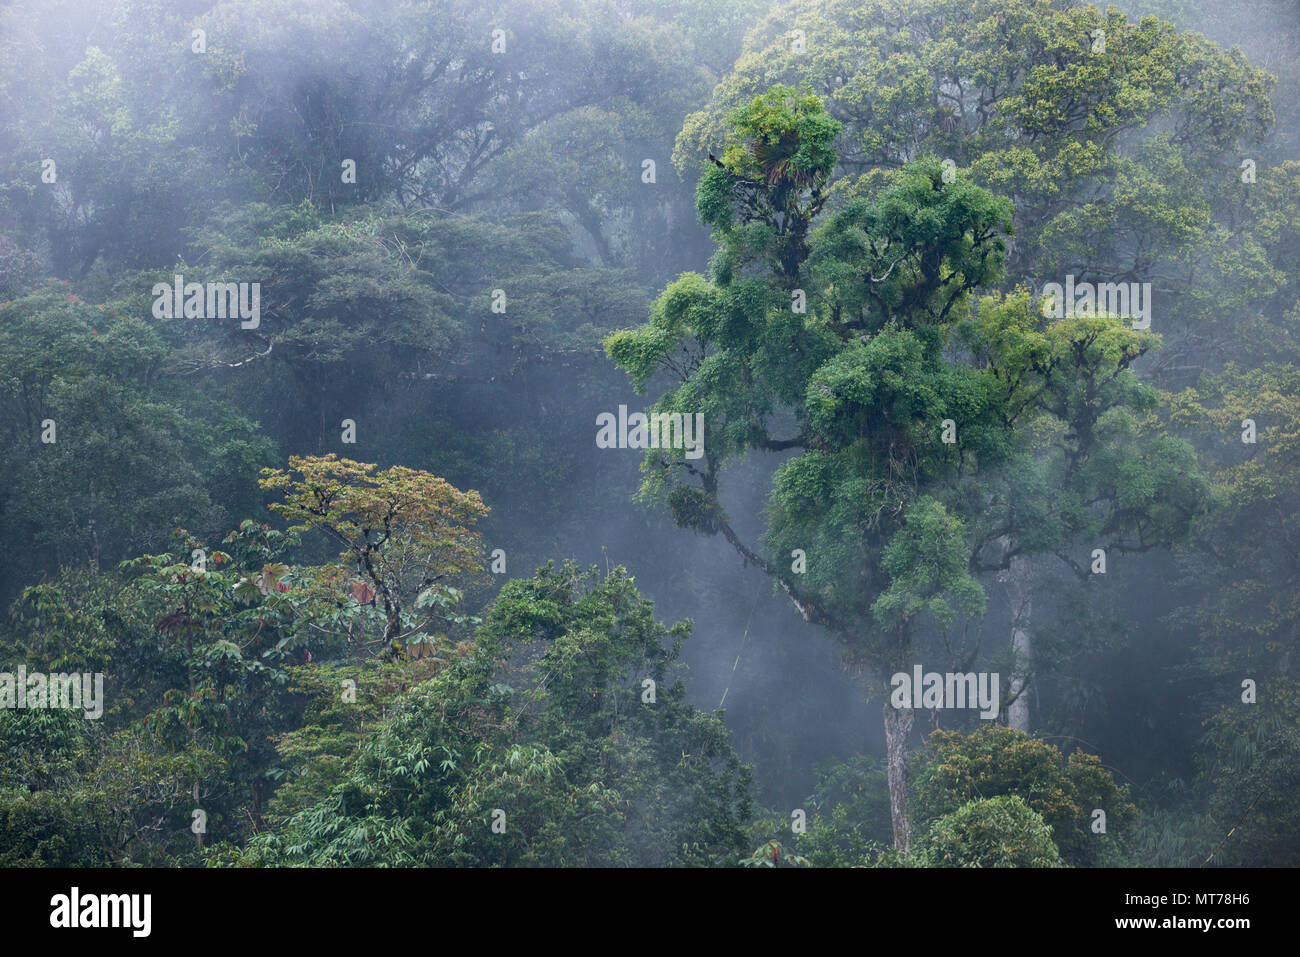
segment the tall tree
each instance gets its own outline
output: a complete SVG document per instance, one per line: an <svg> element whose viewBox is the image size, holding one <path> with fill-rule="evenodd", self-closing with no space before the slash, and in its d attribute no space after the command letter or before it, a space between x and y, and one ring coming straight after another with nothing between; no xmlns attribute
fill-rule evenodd
<svg viewBox="0 0 1300 957"><path fill-rule="evenodd" d="M718 85L708 106L687 118L674 153L679 166L697 165L724 134L727 116L771 83L805 83L821 97L827 111L842 124L830 205L871 194L900 167L926 152L952 161L980 185L1013 200L1016 241L1007 252L1006 281L1039 289L1046 282L1149 282L1155 301L1152 326L1165 345L1134 368L1164 388L1188 386L1202 369L1214 369L1238 347L1237 316L1265 305L1283 284L1284 267L1269 254L1265 225L1274 214L1248 215L1242 209L1244 167L1271 178L1271 165L1260 152L1275 115L1268 99L1275 79L1243 56L1150 15L1132 19L1117 9L1056 0L805 0L776 7L753 29L734 68ZM1029 613L1035 581L1058 570L1048 552L1035 555L1006 540L996 561L991 549L982 556L983 575L1004 579L1011 608L1012 645L1021 651L1022 667L1033 631Z"/></svg>
<svg viewBox="0 0 1300 957"><path fill-rule="evenodd" d="M824 626L887 687L889 675L911 667L915 629L927 618L946 628L959 612L978 614L984 593L968 572L967 526L932 492L962 472L1006 458L1013 446L994 375L947 361L943 346L949 327L966 310L970 290L997 281L1011 206L961 177L950 184L936 159L911 165L873 201L857 200L809 236L835 158L831 143L839 128L813 95L777 86L736 113L726 152L701 179L697 206L720 244L711 281L688 273L664 290L646 326L609 337L606 350L642 391L661 368L677 378L654 407L663 412L704 414L706 436L700 464L661 451L648 452L642 493L665 501L678 524L704 534L722 534L744 558L774 577L808 622ZM799 453L783 463L773 482L764 551L742 541L721 503L721 477L726 463L755 450ZM905 850L908 842L904 772L912 710L884 704L884 716L896 844ZM946 419L961 424L960 444L941 442Z"/></svg>

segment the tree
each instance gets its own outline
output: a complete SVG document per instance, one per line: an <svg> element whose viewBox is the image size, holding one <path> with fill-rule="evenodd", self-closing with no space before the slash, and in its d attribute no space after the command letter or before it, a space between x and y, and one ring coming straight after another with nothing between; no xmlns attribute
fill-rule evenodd
<svg viewBox="0 0 1300 957"><path fill-rule="evenodd" d="M241 863L268 864L431 866L666 866L734 863L744 847L744 826L750 812L749 777L731 748L720 715L701 714L686 701L676 663L689 623L664 628L621 567L602 575L570 564L540 568L533 578L508 581L479 628L472 652L392 700L380 724L348 735L355 746L338 772L331 755L292 754L297 781L317 781L328 789L313 800L299 788L276 816L274 828L252 840ZM332 736L356 722L335 705L324 727Z"/></svg>
<svg viewBox="0 0 1300 957"><path fill-rule="evenodd" d="M1053 852L1059 849L1061 859L1073 866L1093 866L1116 858L1114 848L1136 819L1136 808L1130 803L1127 788L1118 786L1096 756L1075 750L1066 761L1055 746L1003 726L989 725L967 735L939 730L930 735L927 748L912 759L913 806L918 830L947 819L940 832L949 832L965 819L967 827L997 808L977 810L970 803L1005 796L1022 800L1035 818L1046 824ZM1093 833L1094 810L1105 811L1106 832ZM1002 806L999 814L1012 810Z"/></svg>
<svg viewBox="0 0 1300 957"><path fill-rule="evenodd" d="M468 527L489 511L475 491L461 492L437 476L397 465L376 473L376 466L330 455L290 458L288 470L264 469L259 484L265 490L284 491L285 499L269 507L289 521L293 532L319 530L344 549L339 558L367 581L382 604L386 621L383 638L389 654L398 655L405 644L433 641L425 630L459 599L460 592L451 582L482 567L479 536Z"/></svg>
<svg viewBox="0 0 1300 957"><path fill-rule="evenodd" d="M966 522L930 493L967 470L991 466L1011 454L1016 438L1006 427L1005 393L990 373L950 363L942 348L950 325L963 315L972 289L997 280L1011 207L963 178L949 184L937 159L912 164L873 200L856 200L804 242L835 158L828 144L836 129L815 97L778 87L735 114L737 128L723 160L700 181L699 208L721 245L710 280L687 273L663 291L646 326L608 337L606 351L641 391L661 368L677 380L654 407L663 412L703 412L708 436L700 466L657 450L647 454L642 495L666 502L677 524L705 534L722 534L744 558L774 577L808 622L827 627L886 687L889 674L911 668L913 631L927 616L942 628L982 607L982 591L969 575ZM740 539L720 503L720 477L726 462L755 450L801 453L784 461L773 482L764 555ZM884 707L896 843L907 846L904 769L911 711ZM962 441L955 447L939 441L944 420L961 423ZM787 559L797 548L811 558L804 573ZM797 306L796 280L807 288L807 312ZM916 573L908 565L924 550L927 559Z"/></svg>
<svg viewBox="0 0 1300 957"><path fill-rule="evenodd" d="M674 155L679 168L700 164L728 130L728 116L770 84L805 84L842 127L827 203L832 210L873 194L909 162L927 153L948 159L978 184L1013 201L1016 241L1007 254L1005 281L1033 288L1074 275L1079 283L1150 281L1156 304L1152 328L1164 341L1158 356L1149 346L1128 361L1150 381L1169 389L1184 387L1256 338L1235 332L1241 317L1261 310L1280 317L1294 300L1283 281L1294 254L1279 221L1295 218L1282 166L1262 143L1273 122L1272 77L1240 54L1150 15L1134 21L1116 9L1043 0L814 0L776 7L748 34L744 52L706 106L686 119ZM1041 549L1022 538L996 536L977 564L982 575L1000 577L1008 587L1016 693L1011 719L1028 725L1025 691L1034 674L1054 664L1046 652L1029 661L1033 584L1057 570L1050 556L1082 545ZM1259 182L1245 185L1244 156L1259 167ZM1168 528L1157 548L1173 543L1185 529ZM1174 1L1161 6L1172 12L1187 5ZM1046 464L1025 459L1026 470ZM1154 563L1132 566L1153 573Z"/></svg>
<svg viewBox="0 0 1300 957"><path fill-rule="evenodd" d="M1029 607L1033 572L1028 559L1045 555L1057 556L1083 587L1095 586L1098 551L1101 563L1117 555L1138 554L1184 542L1212 500L1191 444L1173 435L1157 416L1163 396L1135 375L1133 364L1160 345L1160 336L1133 329L1128 319L1106 313L1046 320L1028 290L1020 288L1008 296L987 296L956 331L975 364L991 373L1005 393L1008 425L1033 433L1032 449L968 492L981 502L972 565L982 572L999 572L1008 585L1014 626L1010 725L1028 731L1027 687L1032 674L1047 662L1030 663ZM1081 638L1068 650L1076 655L1090 644Z"/></svg>
<svg viewBox="0 0 1300 957"><path fill-rule="evenodd" d="M192 386L168 374L174 341L124 302L89 303L61 283L53 283L0 306L0 343L7 359L0 379L0 453L11 466L11 480L0 492L0 535L29 543L21 556L5 557L3 596L6 600L43 574L72 563L109 564L167 545L173 528L184 523L206 538L225 531L231 511L251 505L257 489L246 476L271 460L272 443L258 432L256 424L226 403L196 396Z"/></svg>
<svg viewBox="0 0 1300 957"><path fill-rule="evenodd" d="M750 866L781 866L782 862L817 867L845 867L860 866L879 858L891 835L892 825L887 776L883 761L858 754L848 761L819 769L815 790L799 805L807 814L805 833L790 834L791 819L789 814L775 811L762 813L750 829L756 840L767 839L752 857ZM773 839L775 835L784 836L784 842Z"/></svg>
<svg viewBox="0 0 1300 957"><path fill-rule="evenodd" d="M286 688L289 670L303 655L293 633L297 609L279 588L241 597L240 584L259 571L288 568L276 561L294 540L247 521L223 541L229 553L176 530L169 550L126 561L111 573L67 568L56 580L26 589L13 606L12 648L30 670L104 675L103 717L78 723L85 729L74 737L69 773L49 781L22 779L27 792L17 803L39 818L53 801L63 800L84 818L79 828L100 865L187 859L198 853L191 827L193 810L202 808L213 832L236 841L258 826L271 785L268 774L276 755L269 738L297 721L299 708Z"/></svg>
<svg viewBox="0 0 1300 957"><path fill-rule="evenodd" d="M994 797L970 801L955 811L934 821L919 843L918 853L930 867L1063 867L1057 848L1052 842L1052 829L1017 795L1000 795Z"/></svg>
<svg viewBox="0 0 1300 957"><path fill-rule="evenodd" d="M601 265L654 270L658 261L680 266L705 237L689 227L689 192L676 186L667 153L684 114L706 96L711 79L701 63L725 45L732 56L709 64L715 73L728 66L739 43L735 21L753 7L752 0L729 2L732 24L725 41L701 10L633 12L602 0L581 0L560 19L545 2L457 0L419 6L276 0L263 7L203 7L201 15L146 3L93 0L53 4L39 17L12 7L0 14L0 90L10 107L0 122L0 221L14 220L40 238L59 274L95 275L117 268L197 261L185 228L200 226L221 202L261 201L290 208L305 200L330 215L357 204L393 203L407 210L484 211L495 221L503 211L559 210L565 227ZM643 157L659 157L657 185L642 186L637 165ZM57 160L58 182L37 185L46 158ZM189 39L193 28L204 30L205 52L195 56ZM111 26L88 33L71 25L86 19ZM337 52L334 64L321 63L322 48Z"/></svg>
<svg viewBox="0 0 1300 957"><path fill-rule="evenodd" d="M1206 858L1220 865L1294 867L1300 859L1300 843L1297 839L1297 814L1292 796L1300 782L1300 736L1292 726L1275 730L1262 741L1252 761L1245 767L1228 766L1215 775L1216 790L1211 801L1211 817L1220 839Z"/></svg>

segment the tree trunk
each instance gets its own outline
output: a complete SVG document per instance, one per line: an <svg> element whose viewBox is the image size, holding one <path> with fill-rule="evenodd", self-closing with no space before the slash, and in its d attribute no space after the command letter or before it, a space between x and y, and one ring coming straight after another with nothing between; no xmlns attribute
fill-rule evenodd
<svg viewBox="0 0 1300 957"><path fill-rule="evenodd" d="M907 815L906 784L905 776L908 740L914 719L914 709L896 709L886 697L883 707L887 758L888 785L895 847L905 855L909 850L910 827Z"/></svg>
<svg viewBox="0 0 1300 957"><path fill-rule="evenodd" d="M1008 726L1012 729L1028 733L1029 729L1029 711L1026 685L1030 671L1031 647L1030 621L1032 601L1031 576L1028 560L1025 556L1017 555L1011 559L1010 567L998 577L1005 585L1011 613L1014 669L1010 679L1009 694L1012 700L1007 709Z"/></svg>

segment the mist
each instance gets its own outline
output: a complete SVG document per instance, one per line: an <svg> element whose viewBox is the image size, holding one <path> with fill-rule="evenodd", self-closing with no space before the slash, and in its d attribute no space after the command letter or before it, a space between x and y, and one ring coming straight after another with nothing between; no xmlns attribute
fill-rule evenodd
<svg viewBox="0 0 1300 957"><path fill-rule="evenodd" d="M1283 0L1125 0L1106 9L1069 0L605 0L446 2L55 0L0 9L0 602L0 691L0 866L58 868L501 867L1258 868L1300 864L1297 585L1300 206L1300 6ZM102 680L97 720L58 704L56 687Z"/></svg>

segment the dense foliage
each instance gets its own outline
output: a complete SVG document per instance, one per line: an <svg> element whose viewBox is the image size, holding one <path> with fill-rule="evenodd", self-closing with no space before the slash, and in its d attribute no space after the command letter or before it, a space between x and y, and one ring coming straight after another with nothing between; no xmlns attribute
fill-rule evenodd
<svg viewBox="0 0 1300 957"><path fill-rule="evenodd" d="M1295 156L1300 26L1288 2L1135 0L1127 11L1069 0L382 0L56 1L0 8L0 664L0 674L102 675L102 714L21 705L0 676L0 866L718 866L1029 867L1295 865L1300 857L1295 791L1300 771L1300 562L1300 165ZM1002 677L993 716L895 699L896 678L915 669ZM702 423L702 447L600 447L594 423L640 397L647 412ZM1144 290L1058 313L1046 307L1066 280ZM257 283L256 314L207 312L214 285Z"/></svg>

